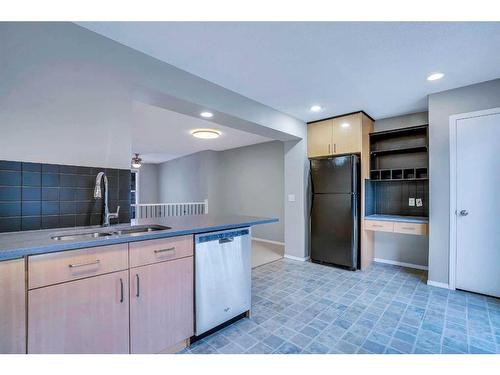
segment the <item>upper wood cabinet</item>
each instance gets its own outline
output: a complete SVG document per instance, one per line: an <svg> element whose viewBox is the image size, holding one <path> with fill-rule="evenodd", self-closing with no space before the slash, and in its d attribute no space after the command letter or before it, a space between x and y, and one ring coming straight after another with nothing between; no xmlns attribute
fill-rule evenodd
<svg viewBox="0 0 500 375"><path fill-rule="evenodd" d="M308 157L316 157L320 156L331 155L333 151L333 120L326 120L319 122L313 123L308 125Z"/></svg>
<svg viewBox="0 0 500 375"><path fill-rule="evenodd" d="M26 334L25 329L26 325L25 286L25 263L24 259L16 259L18 260L4 261L0 262L0 354L17 354L26 353Z"/></svg>
<svg viewBox="0 0 500 375"><path fill-rule="evenodd" d="M358 113L333 119L333 155L355 153L360 153L362 146L362 113Z"/></svg>
<svg viewBox="0 0 500 375"><path fill-rule="evenodd" d="M357 113L332 119L312 123L308 125L308 157L315 157L356 153L360 153L362 148L362 119L363 113Z"/></svg>

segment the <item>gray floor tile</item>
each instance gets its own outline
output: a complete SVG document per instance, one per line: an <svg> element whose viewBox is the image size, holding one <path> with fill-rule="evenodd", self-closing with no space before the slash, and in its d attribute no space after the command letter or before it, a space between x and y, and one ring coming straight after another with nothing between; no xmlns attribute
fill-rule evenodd
<svg viewBox="0 0 500 375"><path fill-rule="evenodd" d="M311 263L284 259L253 269L252 303L252 319L243 319L224 329L196 343L180 353L206 354L211 353L337 353L417 353L421 354L444 353L500 353L500 302L496 299L460 291L452 291L426 285L426 275L424 271L412 270L390 265L375 264L366 271L352 272Z"/></svg>

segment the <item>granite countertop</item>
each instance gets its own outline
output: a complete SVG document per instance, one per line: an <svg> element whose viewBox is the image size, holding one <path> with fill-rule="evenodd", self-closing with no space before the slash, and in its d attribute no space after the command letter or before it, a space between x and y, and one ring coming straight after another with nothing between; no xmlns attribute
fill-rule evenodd
<svg viewBox="0 0 500 375"><path fill-rule="evenodd" d="M406 222L411 223L428 223L429 221L428 217L412 216L393 215L373 214L374 215L369 215L364 217L365 220L369 220L390 221Z"/></svg>
<svg viewBox="0 0 500 375"><path fill-rule="evenodd" d="M0 261L14 259L29 255L39 254L83 248L88 247L99 246L163 238L192 234L209 232L278 222L277 218L267 218L231 215L227 216L203 215L191 216L170 217L155 219L137 219L135 225L161 225L171 227L171 229L124 235L115 235L98 238L60 241L50 238L53 236L96 230L102 231L108 229L118 230L130 226L126 224L114 225L110 227L92 226L29 231L5 233L0 233Z"/></svg>

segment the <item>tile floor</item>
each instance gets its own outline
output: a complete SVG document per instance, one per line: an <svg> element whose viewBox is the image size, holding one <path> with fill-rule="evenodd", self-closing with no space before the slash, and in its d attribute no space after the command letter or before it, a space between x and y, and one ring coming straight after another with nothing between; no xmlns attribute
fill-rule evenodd
<svg viewBox="0 0 500 375"><path fill-rule="evenodd" d="M242 320L196 343L182 353L500 353L500 300L470 293L426 286L426 272L386 265L375 264L366 272L351 272L306 262L300 262L284 259L253 269L253 309L251 318Z"/></svg>

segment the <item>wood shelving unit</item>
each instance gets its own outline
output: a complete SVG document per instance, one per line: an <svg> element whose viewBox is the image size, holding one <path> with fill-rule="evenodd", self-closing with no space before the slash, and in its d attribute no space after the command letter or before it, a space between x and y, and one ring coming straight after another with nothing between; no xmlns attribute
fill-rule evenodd
<svg viewBox="0 0 500 375"><path fill-rule="evenodd" d="M428 217L428 190L429 184L428 161L428 125L414 127L397 129L373 133L369 135L370 170L369 177L366 181L366 215L392 215ZM409 200L416 202L410 206Z"/></svg>

